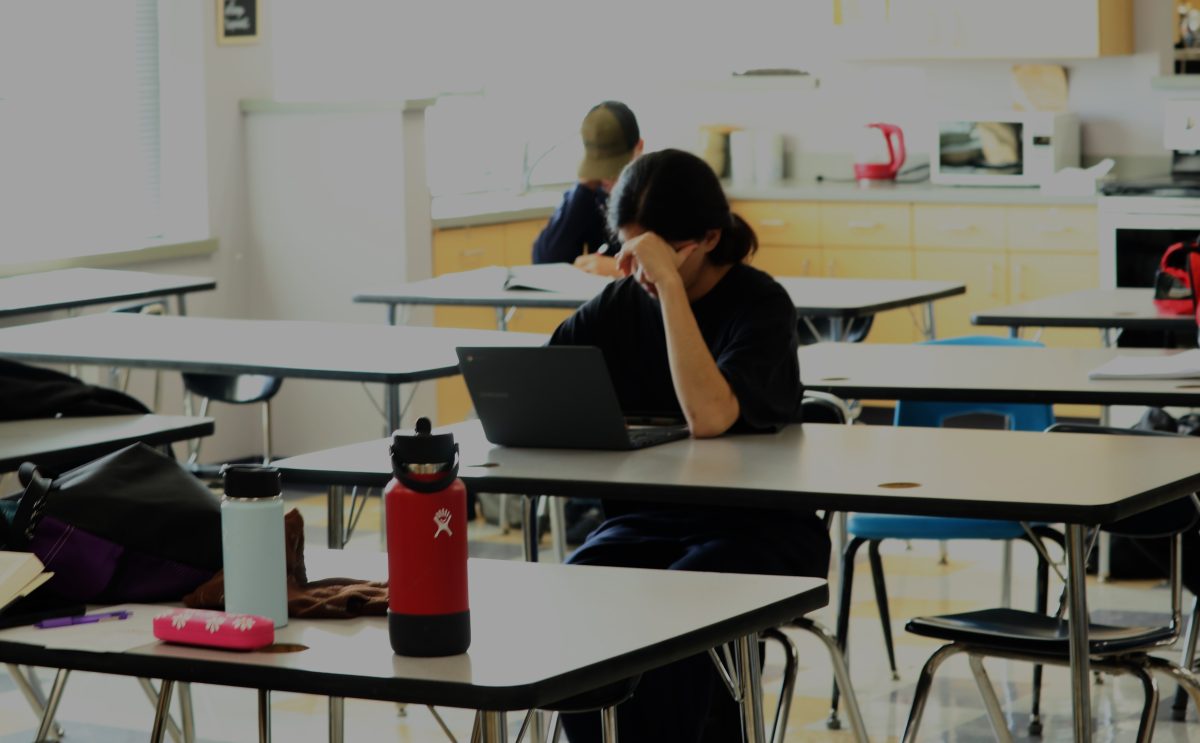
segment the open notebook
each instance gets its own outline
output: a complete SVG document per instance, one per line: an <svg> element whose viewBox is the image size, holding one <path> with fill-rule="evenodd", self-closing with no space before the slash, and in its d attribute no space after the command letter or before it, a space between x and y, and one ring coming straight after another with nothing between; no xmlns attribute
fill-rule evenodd
<svg viewBox="0 0 1200 743"><path fill-rule="evenodd" d="M1200 379L1200 348L1164 356L1119 356L1103 364L1089 372L1089 379Z"/></svg>
<svg viewBox="0 0 1200 743"><path fill-rule="evenodd" d="M555 263L509 267L503 288L510 290L531 290L550 291L591 296L600 292L610 282L608 278L587 273L567 263Z"/></svg>
<svg viewBox="0 0 1200 743"><path fill-rule="evenodd" d="M17 599L26 596L49 579L54 573L44 571L43 563L32 553L0 550L0 610Z"/></svg>

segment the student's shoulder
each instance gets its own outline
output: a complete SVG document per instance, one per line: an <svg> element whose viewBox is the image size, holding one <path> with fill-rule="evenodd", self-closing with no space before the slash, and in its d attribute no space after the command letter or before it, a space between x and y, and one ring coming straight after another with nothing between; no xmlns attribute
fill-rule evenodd
<svg viewBox="0 0 1200 743"><path fill-rule="evenodd" d="M787 291L776 279L766 272L744 263L738 263L732 268L728 277L732 279L737 292L741 295L753 297L762 302L791 304L790 296Z"/></svg>

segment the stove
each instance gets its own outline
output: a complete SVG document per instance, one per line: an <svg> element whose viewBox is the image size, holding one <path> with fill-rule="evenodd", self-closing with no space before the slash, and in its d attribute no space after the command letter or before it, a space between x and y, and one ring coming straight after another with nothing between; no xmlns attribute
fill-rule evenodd
<svg viewBox="0 0 1200 743"><path fill-rule="evenodd" d="M1120 180L1107 183L1101 186L1100 193L1104 196L1153 196L1169 198L1191 198L1200 197L1200 177L1192 177L1184 178L1167 176L1141 179Z"/></svg>

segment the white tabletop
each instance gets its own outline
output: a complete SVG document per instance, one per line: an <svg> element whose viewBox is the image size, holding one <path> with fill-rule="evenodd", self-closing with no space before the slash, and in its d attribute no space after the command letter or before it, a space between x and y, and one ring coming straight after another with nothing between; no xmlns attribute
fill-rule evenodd
<svg viewBox="0 0 1200 743"><path fill-rule="evenodd" d="M168 369L219 374L266 374L276 376L402 384L458 374L456 346L524 346L544 344L545 335L481 330L299 321L227 319L174 316L151 316L108 313L0 329L0 357L43 363L73 363Z"/></svg>
<svg viewBox="0 0 1200 743"><path fill-rule="evenodd" d="M26 627L0 631L0 660L46 666L298 692L499 710L542 706L640 673L761 629L775 626L827 604L826 581L810 578L575 566L471 559L469 578L472 642L466 654L440 658L406 658L391 653L385 617L344 620L292 620L276 633L276 643L303 646L299 652L233 652L165 644L152 640L151 619L163 608L134 604L132 619L47 630ZM306 551L310 579L339 575L377 580L385 574L383 553Z"/></svg>
<svg viewBox="0 0 1200 743"><path fill-rule="evenodd" d="M108 269L73 268L54 271L0 278L0 317L20 314L171 295L214 289L217 283L211 278Z"/></svg>
<svg viewBox="0 0 1200 743"><path fill-rule="evenodd" d="M589 300L598 290L592 282L568 281L557 291L507 290L503 288L509 270L503 267L488 267L467 272L455 273L392 287L365 290L356 294L353 301L366 303L428 305L465 305L495 307L541 307L574 308ZM780 277L778 281L789 293L800 316L857 317L965 293L963 283L934 281Z"/></svg>
<svg viewBox="0 0 1200 743"><path fill-rule="evenodd" d="M799 352L802 379L808 388L829 392L845 398L994 402L1069 403L1108 405L1200 406L1200 380L1160 380L1149 379L1089 380L1089 371L1118 356L1164 356L1178 352L1155 349L1080 349L988 346L855 344L821 343L802 347Z"/></svg>
<svg viewBox="0 0 1200 743"><path fill-rule="evenodd" d="M1196 320L1190 314L1180 315L1162 313L1153 303L1153 290L1146 288L1115 288L1111 289L1090 289L989 310L974 314L971 321L977 325L997 325L1013 327L1064 327L1119 328L1150 330L1196 330Z"/></svg>
<svg viewBox="0 0 1200 743"><path fill-rule="evenodd" d="M874 426L819 425L791 426L779 433L682 440L631 452L496 447L486 442L477 421L451 426L462 449L460 477L479 492L542 494L781 509L813 509L1088 523L1109 522L1200 489L1200 439ZM336 485L384 485L391 476L386 438L278 460L285 482Z"/></svg>
<svg viewBox="0 0 1200 743"><path fill-rule="evenodd" d="M123 415L87 417L34 419L0 422L0 472L11 471L27 460L40 465L57 468L82 463L136 442L158 445L212 434L215 427L211 418L151 415Z"/></svg>

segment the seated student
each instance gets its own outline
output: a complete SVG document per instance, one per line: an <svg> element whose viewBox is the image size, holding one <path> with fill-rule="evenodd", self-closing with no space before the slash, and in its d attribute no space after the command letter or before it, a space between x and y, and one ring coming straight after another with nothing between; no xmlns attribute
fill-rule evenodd
<svg viewBox="0 0 1200 743"><path fill-rule="evenodd" d="M608 276L616 276L615 250L604 256L596 252L608 241L604 213L609 193L622 168L640 154L643 146L637 121L631 110L623 103L616 101L604 101L591 109L582 121L581 132L585 154L578 170L579 181L568 191L547 225L535 240L532 250L532 263L570 262L585 271Z"/></svg>
<svg viewBox="0 0 1200 743"><path fill-rule="evenodd" d="M697 439L732 432L774 432L793 420L801 400L796 315L788 293L767 274L743 262L758 244L750 226L731 211L716 175L703 160L677 149L642 155L625 168L614 188L607 223L623 244L616 261L625 279L616 281L560 325L550 343L601 347L623 409L629 412L682 416ZM826 577L830 550L828 534L813 512L774 512L734 507L685 506L612 500L605 503L606 519L570 558L570 563ZM618 707L619 733L622 740L659 741L737 740L738 711L705 653L645 675L633 697ZM564 715L564 726L572 743L600 740L597 713Z"/></svg>

